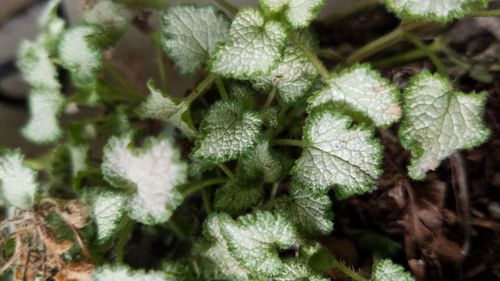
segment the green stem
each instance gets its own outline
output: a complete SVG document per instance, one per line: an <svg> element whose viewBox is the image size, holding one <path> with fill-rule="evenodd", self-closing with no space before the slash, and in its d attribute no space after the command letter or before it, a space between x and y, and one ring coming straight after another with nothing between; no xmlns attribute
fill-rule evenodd
<svg viewBox="0 0 500 281"><path fill-rule="evenodd" d="M500 16L500 9L495 9L494 10L490 10L478 11L472 12L467 16L476 17L491 17Z"/></svg>
<svg viewBox="0 0 500 281"><path fill-rule="evenodd" d="M304 148L306 146L304 142L300 140L290 139L276 139L271 141L271 145L278 146L292 146Z"/></svg>
<svg viewBox="0 0 500 281"><path fill-rule="evenodd" d="M418 37L409 32L405 32L405 36L408 40L409 41L419 49L423 51L426 55L432 62L440 74L446 77L447 75L447 71L445 66L433 51L428 48Z"/></svg>
<svg viewBox="0 0 500 281"><path fill-rule="evenodd" d="M306 46L293 34L290 36L294 44L301 50L311 63L317 70L320 74L325 82L329 80L330 78L330 74L326 67L323 64L313 52Z"/></svg>
<svg viewBox="0 0 500 281"><path fill-rule="evenodd" d="M363 60L383 50L400 42L404 39L404 33L413 31L429 27L434 25L434 23L423 21L413 21L415 22L403 23L401 24L395 29L389 33L369 43L363 47L359 49L353 53L346 59L345 64L347 66L354 64Z"/></svg>
<svg viewBox="0 0 500 281"><path fill-rule="evenodd" d="M228 100L229 98L225 87L221 79L217 77L216 79L215 77L215 82L220 95L223 100Z"/></svg>
<svg viewBox="0 0 500 281"><path fill-rule="evenodd" d="M227 178L219 177L215 178L212 178L203 180L189 185L182 188L181 192L184 197L187 197L203 189L208 186L225 183L227 180Z"/></svg>
<svg viewBox="0 0 500 281"><path fill-rule="evenodd" d="M333 267L337 268L339 270L347 276L353 280L358 281L368 281L368 279L367 279L353 271L343 264L339 262L336 260L334 260L333 263Z"/></svg>
<svg viewBox="0 0 500 281"><path fill-rule="evenodd" d="M238 8L231 4L225 0L215 0L215 2L216 2L221 6L232 13L235 14L238 12Z"/></svg>
<svg viewBox="0 0 500 281"><path fill-rule="evenodd" d="M125 248L134 224L132 220L128 218L125 218L125 224L120 234L116 252L116 262L120 264L122 264L124 261Z"/></svg>
<svg viewBox="0 0 500 281"><path fill-rule="evenodd" d="M235 179L235 176L233 172L224 164L219 164L218 167L225 173L228 178L232 180Z"/></svg>
<svg viewBox="0 0 500 281"><path fill-rule="evenodd" d="M162 86L163 92L167 97L168 95L168 87L167 78L165 70L163 57L163 53L162 49L160 45L157 45L156 49L157 53L157 60L159 74Z"/></svg>
<svg viewBox="0 0 500 281"><path fill-rule="evenodd" d="M279 185L279 183L274 183L272 186L270 195L270 199L268 200L273 200L275 197L277 193Z"/></svg>
<svg viewBox="0 0 500 281"><path fill-rule="evenodd" d="M190 104L205 92L213 83L215 79L215 75L213 74L209 74L203 81L199 83L196 87L189 95L184 98L184 100L188 105Z"/></svg>
<svg viewBox="0 0 500 281"><path fill-rule="evenodd" d="M423 58L427 55L420 49L416 49L400 54L399 54L386 58L372 62L373 66L380 66L397 65ZM435 40L433 43L426 46L430 51L434 52L438 52L442 50L443 46L441 40Z"/></svg>
<svg viewBox="0 0 500 281"><path fill-rule="evenodd" d="M145 96L137 89L127 81L127 79L122 76L109 62L105 61L104 65L106 69L110 74L121 86L125 91L126 94L131 98L135 100L141 100L145 98Z"/></svg>
<svg viewBox="0 0 500 281"><path fill-rule="evenodd" d="M174 232L177 237L181 240L187 240L188 238L188 236L182 229L173 219L174 218L170 218L167 222L167 227L173 232Z"/></svg>
<svg viewBox="0 0 500 281"><path fill-rule="evenodd" d="M378 4L380 2L377 0L366 0L362 1L357 1L359 2L353 5L343 13L341 14L332 14L326 17L326 18L325 22L329 25L340 22L348 18L361 11L372 7Z"/></svg>
<svg viewBox="0 0 500 281"><path fill-rule="evenodd" d="M204 188L202 191L202 196L203 204L205 208L206 213L209 214L212 212L212 209L210 197L210 189L208 188Z"/></svg>
<svg viewBox="0 0 500 281"><path fill-rule="evenodd" d="M271 106L272 102L274 99L276 95L276 87L273 87L264 104L264 109L265 109Z"/></svg>

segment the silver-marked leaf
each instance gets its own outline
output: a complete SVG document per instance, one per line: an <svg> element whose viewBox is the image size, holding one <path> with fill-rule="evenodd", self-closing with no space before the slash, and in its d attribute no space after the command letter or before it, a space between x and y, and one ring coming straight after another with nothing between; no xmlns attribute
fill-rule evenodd
<svg viewBox="0 0 500 281"><path fill-rule="evenodd" d="M215 163L220 163L235 159L256 145L261 129L262 120L258 113L249 110L236 101L231 100L229 101L219 101L213 104L205 115L200 128L200 133L197 138L196 145L193 155L196 158L203 159Z"/></svg>
<svg viewBox="0 0 500 281"><path fill-rule="evenodd" d="M21 152L15 150L13 151L7 151L0 156L0 187L2 194L2 198L7 201L8 204L14 207L22 209L29 209L34 202L34 198L38 188L38 184L36 179L37 175L33 170L24 164L24 157Z"/></svg>
<svg viewBox="0 0 500 281"><path fill-rule="evenodd" d="M372 274L371 281L414 281L414 279L409 272L406 272L402 266L394 263L388 259L381 259L374 262L372 269Z"/></svg>
<svg viewBox="0 0 500 281"><path fill-rule="evenodd" d="M265 277L271 277L277 274L282 270L283 264L277 252L277 249L285 249L291 247L296 243L297 235L293 226L285 219L281 216L266 212L258 211L247 215L239 217L237 221L233 221L230 217L225 216L220 219L220 229L229 250L231 254L240 265L258 276Z"/></svg>
<svg viewBox="0 0 500 281"><path fill-rule="evenodd" d="M280 96L283 102L289 104L297 101L306 95L308 91L314 83L314 81L319 75L316 69L304 55L302 51L292 42L285 48L282 61L267 75L263 75L254 79L253 83L254 87L269 92L274 87L277 92ZM317 47L311 32L301 32L297 38L306 46L311 49Z"/></svg>
<svg viewBox="0 0 500 281"><path fill-rule="evenodd" d="M290 258L286 260L285 259L283 269L277 276L273 278L273 281L328 281L329 279L321 276L316 273L308 266L307 262L299 258Z"/></svg>
<svg viewBox="0 0 500 281"><path fill-rule="evenodd" d="M231 214L239 214L248 209L256 205L260 202L264 195L263 186L247 183L242 180L234 180L221 187L216 190L214 198L214 209L220 211L227 212Z"/></svg>
<svg viewBox="0 0 500 281"><path fill-rule="evenodd" d="M278 13L285 9L285 14L288 21L294 28L301 28L307 26L316 16L324 2L324 0L260 0L260 4L263 9L267 12L272 13Z"/></svg>
<svg viewBox="0 0 500 281"><path fill-rule="evenodd" d="M96 195L93 199L93 215L96 222L97 228L97 236L100 241L105 241L112 237L116 233L117 229L121 222L121 219L128 207L127 200L128 199L125 195L107 192Z"/></svg>
<svg viewBox="0 0 500 281"><path fill-rule="evenodd" d="M436 169L442 160L446 158L459 149L469 149L479 145L486 141L490 134L489 129L484 125L483 116L486 93L475 93L467 94L456 91L448 80L438 74L431 74L427 70L412 78L403 95L403 105L404 117L399 132L399 137L403 146L412 151L412 160L408 169L411 177L418 180L424 178L427 171Z"/></svg>
<svg viewBox="0 0 500 281"><path fill-rule="evenodd" d="M83 18L86 23L93 24L100 26L106 30L111 30L120 32L126 29L133 16L130 10L125 6L115 2L111 0L101 0L93 4L89 9L84 11Z"/></svg>
<svg viewBox="0 0 500 281"><path fill-rule="evenodd" d="M56 46L58 41L64 30L65 26L65 21L57 15L57 10L62 0L50 0L45 6L38 20L38 25L41 29L41 33L36 40L38 44L44 47L47 52L52 53L56 50Z"/></svg>
<svg viewBox="0 0 500 281"><path fill-rule="evenodd" d="M309 101L311 109L327 103L337 103L351 107L354 111L359 112L372 120L376 126L387 126L397 121L401 116L401 109L399 103L399 91L378 73L367 64L356 65L346 70L339 74L334 74L327 83L327 87L316 93Z"/></svg>
<svg viewBox="0 0 500 281"><path fill-rule="evenodd" d="M58 46L58 53L62 66L70 71L75 81L78 86L88 86L95 83L97 71L101 68L103 61L101 51L93 41L93 37L102 32L98 26L94 25L78 25L69 29L63 34Z"/></svg>
<svg viewBox="0 0 500 281"><path fill-rule="evenodd" d="M289 196L278 200L277 207L278 212L291 221L296 226L298 230L306 234L313 235L325 235L329 233L333 230L333 221L332 204L326 192L317 192L293 182L288 188Z"/></svg>
<svg viewBox="0 0 500 281"><path fill-rule="evenodd" d="M400 17L406 19L413 19L436 20L442 22L447 22L453 19L459 18L464 16L471 11L478 10L486 7L489 1L490 0L384 0L386 6Z"/></svg>
<svg viewBox="0 0 500 281"><path fill-rule="evenodd" d="M290 166L286 164L290 161L283 155L281 155L274 151L270 151L269 142L267 141L261 141L250 151L241 158L241 162L244 169L248 175L253 178L262 177L265 182L276 182L283 178L289 170Z"/></svg>
<svg viewBox="0 0 500 281"><path fill-rule="evenodd" d="M138 113L141 119L145 119L149 118L161 120L170 123L183 132L186 136L191 138L195 136L195 131L183 120L183 116L189 108L189 105L182 101L178 102L169 97L164 97L159 89L154 86L152 81L148 81L148 87L150 91L150 95L145 102L141 104L138 110Z"/></svg>
<svg viewBox="0 0 500 281"><path fill-rule="evenodd" d="M334 113L327 108L310 114L306 122L303 139L305 146L301 156L296 162L293 172L296 180L304 185L317 190L324 190L334 185L337 198L342 199L375 189L378 178L381 174L381 161L382 147L379 141L374 137L371 129L353 125L351 119L338 113Z"/></svg>
<svg viewBox="0 0 500 281"><path fill-rule="evenodd" d="M131 139L130 134L120 137L112 137L104 149L102 171L105 179L113 185L120 188L131 187L135 189L135 194L129 199L130 210L129 214L131 218L146 224L155 224L167 221L172 213L182 201L183 197L176 187L186 181L186 165L180 158L179 153L169 140L164 138L148 138L141 149L130 149Z"/></svg>
<svg viewBox="0 0 500 281"><path fill-rule="evenodd" d="M267 74L281 59L284 46L286 42L287 34L285 28L281 23L272 20L268 21L264 18L260 11L255 9L242 9L236 16L232 23L229 33L229 37L225 44L216 49L211 60L211 71L227 78L247 79L252 76L263 75Z"/></svg>
<svg viewBox="0 0 500 281"><path fill-rule="evenodd" d="M104 266L96 269L93 275L93 281L108 281L112 280L129 281L175 281L173 280L167 280L162 272L156 272L154 271L146 272L138 270L132 270L125 266Z"/></svg>
<svg viewBox="0 0 500 281"><path fill-rule="evenodd" d="M44 47L40 44L28 41L23 41L20 46L20 50L18 54L18 59L17 64L25 81L31 86L35 88L40 88L49 89L57 92L60 88L60 84L57 78L56 66L50 61L49 54Z"/></svg>
<svg viewBox="0 0 500 281"><path fill-rule="evenodd" d="M68 146L67 146L71 162L71 170L73 177L77 176L79 172L84 171L88 168L88 164L87 164L90 147L86 144L68 144Z"/></svg>
<svg viewBox="0 0 500 281"><path fill-rule="evenodd" d="M21 130L22 135L31 141L37 143L44 144L52 142L60 138L63 132L58 119L64 105L64 97L57 91L40 88L34 88L29 95L29 99L30 117L28 122Z"/></svg>
<svg viewBox="0 0 500 281"><path fill-rule="evenodd" d="M218 44L225 41L229 33L230 22L227 16L222 12L213 6L206 5L202 6L188 5L176 5L167 9L161 16L163 35L163 45L166 51L175 63L178 69L181 74L193 74L199 69L203 67L207 64L209 56L213 53Z"/></svg>

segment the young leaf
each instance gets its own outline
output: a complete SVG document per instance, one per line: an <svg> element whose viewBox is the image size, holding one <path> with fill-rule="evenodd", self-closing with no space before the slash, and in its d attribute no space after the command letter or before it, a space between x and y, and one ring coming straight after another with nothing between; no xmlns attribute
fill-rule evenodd
<svg viewBox="0 0 500 281"><path fill-rule="evenodd" d="M231 214L239 214L248 209L258 204L262 199L264 194L262 186L253 184L249 184L242 180L235 180L228 183L221 188L217 189L215 193L214 204L214 208L219 211L227 212Z"/></svg>
<svg viewBox="0 0 500 281"><path fill-rule="evenodd" d="M164 97L159 89L153 86L153 81L149 81L147 85L150 91L150 95L145 102L142 103L138 110L138 113L141 119L145 119L149 118L161 120L170 123L175 126L180 130L188 137L194 137L196 133L183 119L183 115L188 111L189 107L185 102L177 102L168 97Z"/></svg>
<svg viewBox="0 0 500 281"><path fill-rule="evenodd" d="M397 121L401 116L401 109L399 103L399 91L378 73L367 64L356 65L346 70L339 74L333 74L328 82L327 87L315 94L309 101L311 109L330 102L344 104L366 116L371 119L376 126L387 126Z"/></svg>
<svg viewBox="0 0 500 281"><path fill-rule="evenodd" d="M410 273L406 272L403 267L397 264L394 264L391 260L387 259L380 259L373 264L371 281L391 281L395 280L402 281L413 281L415 280Z"/></svg>
<svg viewBox="0 0 500 281"><path fill-rule="evenodd" d="M225 44L216 49L211 60L211 71L227 78L245 79L254 76L267 74L281 59L283 49L287 36L285 27L281 23L272 20L266 21L260 11L255 9L242 9L236 16L232 23L229 33L229 38Z"/></svg>
<svg viewBox="0 0 500 281"><path fill-rule="evenodd" d="M203 227L203 235L210 241L210 245L202 254L202 256L210 261L210 264L207 269L211 270L215 270L215 274L218 278L213 279L221 279L235 281L246 281L251 280L251 274L247 269L243 268L237 260L233 257L223 236L221 230L222 222L224 221L233 220L226 214L222 213L220 214L211 214L206 220Z"/></svg>
<svg viewBox="0 0 500 281"><path fill-rule="evenodd" d="M229 216L223 216L220 220L220 224L221 232L226 242L231 255L237 260L240 265L258 276L265 276L270 277L277 274L282 270L283 264L277 252L277 249L285 249L293 246L296 241L297 237L294 227L285 219L281 216L266 212L259 211L240 217L234 222Z"/></svg>
<svg viewBox="0 0 500 281"><path fill-rule="evenodd" d="M306 280L309 281L326 281L330 280L324 277L320 276L311 269L306 262L299 258L288 258L283 264L283 269L277 276L273 278L273 281L302 281Z"/></svg>
<svg viewBox="0 0 500 281"><path fill-rule="evenodd" d="M164 37L163 41L163 45L166 51L175 63L180 73L188 75L193 74L199 69L207 64L208 58L214 51L218 44L225 41L229 33L230 21L224 13L212 6L176 5L167 9L161 16L163 33Z"/></svg>
<svg viewBox="0 0 500 281"><path fill-rule="evenodd" d="M244 156L241 160L242 165L248 175L253 178L262 177L264 181L270 183L277 182L285 176L289 169L288 162L284 155L282 155L270 150L269 143L268 141L261 141L250 151L246 154Z"/></svg>
<svg viewBox="0 0 500 281"><path fill-rule="evenodd" d="M329 233L333 230L333 221L332 204L326 192L316 192L297 183L294 183L289 186L288 191L290 196L280 199L277 204L277 211L292 222L302 233L313 235L325 235Z"/></svg>
<svg viewBox="0 0 500 281"><path fill-rule="evenodd" d="M290 43L284 50L283 60L267 75L263 75L256 78L253 82L254 87L269 92L274 87L277 92L285 103L289 104L295 102L305 96L313 84L315 79L319 76L318 72L308 59L304 56L302 51L294 44ZM311 49L317 47L311 32L301 32L298 38L304 45Z"/></svg>
<svg viewBox="0 0 500 281"><path fill-rule="evenodd" d="M93 214L97 227L97 236L100 241L105 241L112 237L115 233L117 227L119 226L121 218L127 209L127 197L123 195L118 194L109 192L105 192L97 195L93 199Z"/></svg>
<svg viewBox="0 0 500 281"><path fill-rule="evenodd" d="M58 48L59 57L63 66L71 72L76 84L80 86L86 86L95 82L97 72L103 64L101 51L99 49L93 41L92 38L101 32L100 28L95 25L77 25L67 30L62 36Z"/></svg>
<svg viewBox="0 0 500 281"><path fill-rule="evenodd" d="M316 189L322 190L335 185L337 198L342 199L376 189L376 182L381 173L381 161L382 147L379 141L373 137L373 131L364 127L353 125L351 119L338 113L334 113L327 108L311 113L307 119L303 138L305 146L301 156L296 162L293 172L297 180L306 186Z"/></svg>
<svg viewBox="0 0 500 281"><path fill-rule="evenodd" d="M142 149L130 150L131 134L119 137L112 137L104 149L102 171L105 179L114 186L123 188L129 186L137 190L130 200L130 216L137 221L147 224L155 224L165 222L183 199L181 194L176 187L186 181L186 164L180 160L179 154L168 139L160 138L151 138L147 139Z"/></svg>
<svg viewBox="0 0 500 281"><path fill-rule="evenodd" d="M99 268L94 272L93 277L93 281L108 281L112 280L129 281L174 281L173 279L167 280L163 273L151 271L147 273L143 271L136 271L132 270L125 266L104 266Z"/></svg>
<svg viewBox="0 0 500 281"><path fill-rule="evenodd" d="M411 177L418 180L423 179L427 171L436 169L441 161L459 149L469 149L479 145L488 139L490 132L483 122L483 115L486 93L475 93L467 94L455 91L449 81L438 74L432 74L426 70L412 78L404 93L403 100L404 117L399 132L399 137L403 146L412 151L412 160L408 169Z"/></svg>
<svg viewBox="0 0 500 281"><path fill-rule="evenodd" d="M84 171L88 168L87 162L88 160L88 156L90 148L88 145L84 144L68 144L68 149L71 162L71 169L73 177L77 176L79 172Z"/></svg>
<svg viewBox="0 0 500 281"><path fill-rule="evenodd" d="M17 64L24 79L31 87L38 88L50 89L53 91L59 91L60 87L60 83L57 79L57 73L54 65L49 58L49 54L44 47L40 44L28 41L23 41L20 46L20 50L18 54L18 60Z"/></svg>
<svg viewBox="0 0 500 281"><path fill-rule="evenodd" d="M34 199L38 186L36 179L37 175L32 169L27 167L24 163L24 158L21 152L14 150L5 152L0 157L0 188L2 192L2 196L11 206L22 209L29 209L33 205Z"/></svg>
<svg viewBox="0 0 500 281"><path fill-rule="evenodd" d="M34 88L30 93L29 98L30 118L27 124L23 127L21 131L24 137L36 143L44 144L52 142L60 138L63 132L59 123L58 117L62 110L64 103L64 97L57 91L40 88Z"/></svg>
<svg viewBox="0 0 500 281"><path fill-rule="evenodd" d="M41 34L37 37L37 43L41 45L47 52L52 53L56 50L57 43L60 37L64 30L65 26L65 21L57 15L57 10L60 4L61 0L50 0L45 6L38 20L38 25L42 30Z"/></svg>
<svg viewBox="0 0 500 281"><path fill-rule="evenodd" d="M260 0L260 4L263 9L267 12L272 14L282 12L280 11L285 10L285 14L288 21L294 28L301 28L307 26L315 17L323 4L324 0Z"/></svg>
<svg viewBox="0 0 500 281"><path fill-rule="evenodd" d="M212 105L206 114L202 122L193 155L196 158L203 159L215 163L220 163L235 159L250 149L256 144L261 131L262 120L256 112L250 111L237 101L232 100L228 101L218 101Z"/></svg>
<svg viewBox="0 0 500 281"><path fill-rule="evenodd" d="M463 16L472 11L485 8L490 0L384 0L386 6L402 18L407 19L413 19L436 20L444 23Z"/></svg>
<svg viewBox="0 0 500 281"><path fill-rule="evenodd" d="M133 16L129 9L126 8L126 7L111 0L99 0L89 9L83 12L83 18L86 23L93 24L100 26L105 30L108 30L120 32L126 29Z"/></svg>

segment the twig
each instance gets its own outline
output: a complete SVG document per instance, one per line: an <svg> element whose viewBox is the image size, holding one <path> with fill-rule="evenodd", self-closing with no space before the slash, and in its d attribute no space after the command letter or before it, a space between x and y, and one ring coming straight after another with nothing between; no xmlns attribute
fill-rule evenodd
<svg viewBox="0 0 500 281"><path fill-rule="evenodd" d="M466 172L464 163L463 158L460 152L455 152L450 158L450 162L452 178L452 185L455 195L457 214L459 217L463 227L464 231L464 240L462 246L462 261L468 255L470 248L471 230L472 232L471 223L470 206L468 190L467 172Z"/></svg>

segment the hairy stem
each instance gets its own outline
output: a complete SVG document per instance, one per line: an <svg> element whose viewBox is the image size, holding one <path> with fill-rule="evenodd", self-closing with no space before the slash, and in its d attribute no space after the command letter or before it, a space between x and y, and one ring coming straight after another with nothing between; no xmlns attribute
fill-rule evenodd
<svg viewBox="0 0 500 281"><path fill-rule="evenodd" d="M184 101L188 104L190 104L209 89L210 87L213 83L215 79L216 78L214 74L209 74L203 81L199 83L196 87L189 95L184 98Z"/></svg>
<svg viewBox="0 0 500 281"><path fill-rule="evenodd" d="M317 70L320 74L322 78L325 82L329 80L330 78L330 74L326 67L323 64L315 54L306 46L293 34L290 36L293 42L303 53Z"/></svg>
<svg viewBox="0 0 500 281"><path fill-rule="evenodd" d="M446 77L447 75L446 67L433 51L428 48L418 37L409 32L405 32L405 36L408 40L409 41L424 53L426 54L426 55L432 62L440 74Z"/></svg>
<svg viewBox="0 0 500 281"><path fill-rule="evenodd" d="M273 87L266 100L264 104L264 108L269 108L271 105L276 95L276 87Z"/></svg>
<svg viewBox="0 0 500 281"><path fill-rule="evenodd" d="M217 77L216 79L215 77L215 82L220 95L223 100L228 100L229 98L225 87L221 79Z"/></svg>
<svg viewBox="0 0 500 281"><path fill-rule="evenodd" d="M157 54L157 58L158 70L162 86L163 93L168 96L168 87L167 78L165 70L163 56L163 52L161 47L158 43L156 49Z"/></svg>
<svg viewBox="0 0 500 281"><path fill-rule="evenodd" d="M128 240L131 232L133 228L133 222L130 218L125 218L126 221L124 226L121 232L120 233L119 239L116 252L116 262L120 264L122 264L124 261L125 247Z"/></svg>
<svg viewBox="0 0 500 281"><path fill-rule="evenodd" d="M427 55L423 50L419 49L415 49L401 54L396 54L396 55L379 60L372 62L373 66L380 66L397 65L423 58ZM437 52L441 51L443 47L443 43L439 40L435 40L433 43L426 46L429 50L433 52Z"/></svg>
<svg viewBox="0 0 500 281"><path fill-rule="evenodd" d="M210 197L210 189L208 188L204 188L202 191L202 196L203 204L205 208L206 213L208 214L212 212L212 207Z"/></svg>
<svg viewBox="0 0 500 281"><path fill-rule="evenodd" d="M358 281L368 281L368 279L367 279L350 269L342 263L336 260L334 260L333 263L333 267L338 269L339 270L347 276L353 280Z"/></svg>
<svg viewBox="0 0 500 281"><path fill-rule="evenodd" d="M233 172L224 164L219 164L218 167L225 173L228 178L232 180L235 179L235 176Z"/></svg>
<svg viewBox="0 0 500 281"><path fill-rule="evenodd" d="M215 0L215 2L227 10L234 14L236 14L238 12L238 8L225 0Z"/></svg>
<svg viewBox="0 0 500 281"><path fill-rule="evenodd" d="M276 139L269 142L274 146L292 146L304 148L306 146L304 142L300 140L290 139Z"/></svg>
<svg viewBox="0 0 500 281"><path fill-rule="evenodd" d="M181 192L184 197L190 196L192 194L198 192L198 191L203 189L208 186L225 183L227 180L227 178L219 177L215 178L213 178L202 180L198 182L193 183L182 188Z"/></svg>

